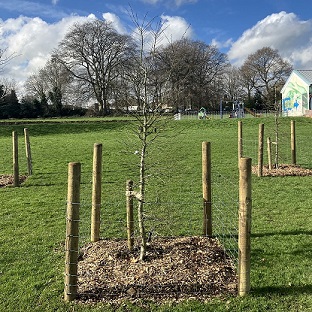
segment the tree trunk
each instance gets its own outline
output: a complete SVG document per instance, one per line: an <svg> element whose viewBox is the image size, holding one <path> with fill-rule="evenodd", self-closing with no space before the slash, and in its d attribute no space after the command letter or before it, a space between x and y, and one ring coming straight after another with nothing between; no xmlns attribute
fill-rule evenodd
<svg viewBox="0 0 312 312"><path fill-rule="evenodd" d="M146 252L146 233L144 223L144 211L145 189L146 185L145 176L145 162L147 143L146 139L147 135L147 118L146 114L145 109L143 109L144 113L143 119L142 136L142 145L140 163L140 174L139 193L138 216L138 221L140 233L141 240L140 253L140 261L144 260Z"/></svg>

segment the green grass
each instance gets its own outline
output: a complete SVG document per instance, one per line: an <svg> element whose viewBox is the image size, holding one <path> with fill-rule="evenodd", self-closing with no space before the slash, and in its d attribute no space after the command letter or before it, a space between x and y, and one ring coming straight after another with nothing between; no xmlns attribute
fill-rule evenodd
<svg viewBox="0 0 312 312"><path fill-rule="evenodd" d="M91 183L93 143L103 142L103 204L102 215L103 221L101 237L125 237L124 227L125 213L124 201L125 183L128 178L137 181L137 169L138 159L134 152L139 146L130 131L133 123L116 119L112 122L99 122L89 118L88 122L69 122L0 125L0 175L12 172L12 131L18 131L20 138L19 143L20 173L26 173L26 161L24 156L23 127L29 128L33 160L33 175L19 188L0 188L0 311L109 311L114 309L103 305L90 306L63 303L63 292L65 220L68 162L77 161L82 162L81 209L81 244L88 241L90 228ZM127 304L118 311L312 311L312 217L311 213L312 193L311 177L260 178L253 176L252 265L250 294L244 298L216 298L207 303L193 301L170 305L155 306L151 304L146 308ZM189 120L173 121L163 137L158 140L152 148L149 162L152 175L148 188L152 204L147 207L147 213L151 220L148 226L155 226L160 235L201 235L201 141L210 141L212 146L213 176L215 185L214 198L224 203L223 217L236 211L238 175L237 168L237 120L233 119L217 120ZM272 134L274 121L270 118L243 119L244 155L257 160L258 123L265 123L265 136ZM297 147L297 163L312 169L311 146L312 119L296 118ZM281 126L282 140L281 162L290 162L290 119L283 117ZM157 209L157 217L160 221L155 220L155 209Z"/></svg>

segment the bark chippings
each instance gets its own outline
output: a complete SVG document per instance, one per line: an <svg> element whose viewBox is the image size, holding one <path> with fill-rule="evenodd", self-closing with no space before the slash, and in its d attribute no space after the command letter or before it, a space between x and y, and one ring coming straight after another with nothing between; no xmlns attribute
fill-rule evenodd
<svg viewBox="0 0 312 312"><path fill-rule="evenodd" d="M312 169L304 168L298 165L284 164L280 164L277 168L273 168L269 171L268 166L264 166L263 169L263 176L281 176L279 177L288 176L312 176ZM258 170L258 166L253 166L252 170L253 174L257 174Z"/></svg>
<svg viewBox="0 0 312 312"><path fill-rule="evenodd" d="M237 288L237 277L232 262L225 253L222 247L216 239L201 237L178 237L174 238L156 238L148 248L145 262L139 261L139 250L130 253L126 247L127 243L123 240L104 240L84 246L81 250L80 260L78 264L78 301L83 302L102 302L116 304L120 303L124 300L135 302L142 300L149 300L159 303L169 301L177 301L189 299L206 300L214 296L236 294Z"/></svg>
<svg viewBox="0 0 312 312"><path fill-rule="evenodd" d="M14 181L14 179L13 175L0 175L0 187L4 187L8 186L13 185ZM27 177L25 176L20 176L19 183L20 181L20 184L24 182L25 181Z"/></svg>

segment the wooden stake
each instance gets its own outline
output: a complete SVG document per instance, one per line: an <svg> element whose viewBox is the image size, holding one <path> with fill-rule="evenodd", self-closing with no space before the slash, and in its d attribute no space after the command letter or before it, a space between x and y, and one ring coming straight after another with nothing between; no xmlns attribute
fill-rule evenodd
<svg viewBox="0 0 312 312"><path fill-rule="evenodd" d="M133 181L129 179L126 183L126 202L127 222L127 227L128 247L130 252L134 251L133 250L134 242L134 223L133 204Z"/></svg>
<svg viewBox="0 0 312 312"><path fill-rule="evenodd" d="M272 170L272 146L271 139L269 136L267 139L267 145L268 161L268 169L271 170Z"/></svg>
<svg viewBox="0 0 312 312"><path fill-rule="evenodd" d="M203 198L203 235L212 236L212 202L211 179L211 146L210 142L202 142L202 176Z"/></svg>
<svg viewBox="0 0 312 312"><path fill-rule="evenodd" d="M295 121L293 120L291 120L291 154L292 164L295 165L296 165L296 143L295 126Z"/></svg>
<svg viewBox="0 0 312 312"><path fill-rule="evenodd" d="M65 254L65 276L64 297L65 301L71 301L75 299L77 295L77 270L78 264L79 242L79 223L80 195L81 163L71 162L73 163L69 163L68 170L68 187L67 206L66 229Z"/></svg>
<svg viewBox="0 0 312 312"><path fill-rule="evenodd" d="M251 158L241 158L240 162L239 173L239 236L238 240L239 254L238 275L239 281L238 290L239 296L245 296L250 290L250 264L251 246L250 242L251 228L251 210L252 206L251 189Z"/></svg>
<svg viewBox="0 0 312 312"><path fill-rule="evenodd" d="M264 137L264 124L259 124L259 129L258 146L258 177L261 177L263 174L263 155Z"/></svg>
<svg viewBox="0 0 312 312"><path fill-rule="evenodd" d="M100 221L101 223L100 216L101 205L102 173L102 144L98 143L94 143L93 162L93 166L92 189L92 202L91 225L91 241L94 242L98 241L100 238Z"/></svg>
<svg viewBox="0 0 312 312"><path fill-rule="evenodd" d="M240 158L243 157L243 140L242 125L242 121L238 121L238 163L239 165Z"/></svg>
<svg viewBox="0 0 312 312"><path fill-rule="evenodd" d="M19 185L19 169L18 150L18 136L17 132L13 131L12 133L13 149L13 185L14 187L18 187Z"/></svg>
<svg viewBox="0 0 312 312"><path fill-rule="evenodd" d="M28 130L27 128L24 128L24 135L25 141L26 155L27 161L28 175L32 175L32 160L31 151L29 135Z"/></svg>

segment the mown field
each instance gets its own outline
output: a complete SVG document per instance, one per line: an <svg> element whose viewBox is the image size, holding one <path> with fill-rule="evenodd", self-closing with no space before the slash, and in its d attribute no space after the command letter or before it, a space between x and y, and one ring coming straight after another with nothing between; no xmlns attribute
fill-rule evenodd
<svg viewBox="0 0 312 312"><path fill-rule="evenodd" d="M135 152L138 148L138 142L132 132L136 127L130 120L92 120L72 122L55 122L14 124L0 123L0 175L12 173L12 131L18 131L19 144L20 174L27 172L23 138L23 128L29 128L33 161L33 174L19 188L7 187L0 189L0 311L113 311L117 309L102 304L94 306L63 302L65 218L67 189L67 168L69 162L78 161L82 163L81 206L81 245L89 240L90 221L92 162L93 143L103 143L103 202L101 236L107 238L123 238L127 236L124 229L125 211L125 183L128 178L137 181L138 171L138 158ZM252 186L253 190L251 293L244 298L230 297L215 298L206 303L193 301L161 305L151 303L144 307L126 303L117 311L312 311L312 213L312 177L259 177L253 176ZM148 190L152 198L169 201L176 204L170 205L170 211L147 211L151 215L163 216L166 221L156 225L160 235L201 235L201 141L211 141L213 169L218 184L214 194L216 200L226 202L225 198L237 199L238 176L237 163L237 119L218 120L190 120L172 121L162 128L156 129L161 134L149 150L149 167L151 175ZM243 121L244 145L244 156L257 160L258 123L265 123L265 136L274 137L274 120L270 118L248 118ZM304 167L312 169L311 149L312 118L296 118L297 152L297 163ZM281 162L290 163L290 118L282 118L280 126L281 150Z"/></svg>

